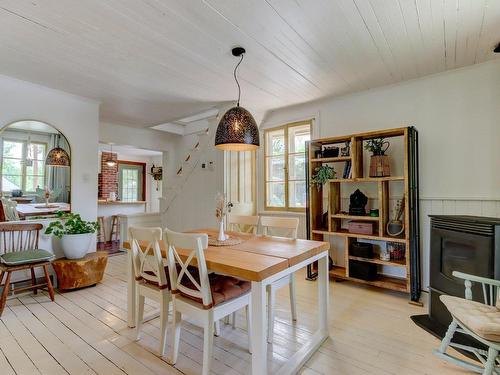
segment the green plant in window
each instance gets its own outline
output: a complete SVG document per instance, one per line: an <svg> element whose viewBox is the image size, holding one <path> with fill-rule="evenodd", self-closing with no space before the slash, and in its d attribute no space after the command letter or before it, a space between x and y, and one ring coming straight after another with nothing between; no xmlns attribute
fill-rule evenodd
<svg viewBox="0 0 500 375"><path fill-rule="evenodd" d="M54 221L49 224L45 231L45 234L52 235L60 238L64 235L95 233L99 229L99 225L97 222L87 221L82 220L79 214L70 213L59 211L56 213L58 220Z"/></svg>
<svg viewBox="0 0 500 375"><path fill-rule="evenodd" d="M328 165L322 165L322 166L315 168L315 172L311 179L311 184L316 185L318 189L319 190L322 186L325 183L329 180L334 178L336 174L334 168Z"/></svg>

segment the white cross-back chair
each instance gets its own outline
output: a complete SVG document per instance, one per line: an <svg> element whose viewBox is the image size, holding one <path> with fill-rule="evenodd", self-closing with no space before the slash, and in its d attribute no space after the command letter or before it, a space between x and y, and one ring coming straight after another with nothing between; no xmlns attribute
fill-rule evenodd
<svg viewBox="0 0 500 375"><path fill-rule="evenodd" d="M208 235L197 233L193 234L179 233L165 229L165 242L168 246L168 267L173 300L173 309L170 364L175 364L178 356L181 324L182 314L186 314L203 325L204 331L203 366L202 375L209 375L213 348L214 322L244 307L247 309L247 319L249 342L249 351L251 339L250 311L249 307L251 299L249 282L242 282L237 279L225 276L213 274L209 275L203 251L208 247ZM225 294L223 289L217 289L217 285L224 286L229 286L234 295ZM180 257L178 249L188 250L190 254L186 257ZM241 289L239 293L233 293L237 288ZM193 265L197 265L197 270Z"/></svg>
<svg viewBox="0 0 500 375"><path fill-rule="evenodd" d="M476 276L454 271L452 276L465 280L465 299L458 297L443 295L440 298L451 314L453 319L449 326L445 336L442 341L439 349L434 351L436 355L457 365L484 375L500 374L500 359L499 355L500 347L500 281ZM488 347L488 351L471 346L463 345L452 342L454 332L460 332L471 336ZM472 352L481 361L482 366L465 361L445 352L449 346ZM482 283L484 303L472 301L472 283Z"/></svg>
<svg viewBox="0 0 500 375"><path fill-rule="evenodd" d="M167 335L169 304L170 306L171 294L169 288L168 275L164 265L159 243L162 238L162 228L136 227L130 227L129 231L135 276L137 301L136 306L136 320L137 340L140 340L141 327L144 316L144 312L145 296L154 300L160 303L160 355L165 356ZM141 250L140 242L148 246L143 250Z"/></svg>
<svg viewBox="0 0 500 375"><path fill-rule="evenodd" d="M230 230L239 232L244 233L249 233L256 234L259 221L259 217L257 216L230 215L228 221L228 226Z"/></svg>
<svg viewBox="0 0 500 375"><path fill-rule="evenodd" d="M290 302L292 319L294 322L297 318L296 307L295 284L295 276L293 273L280 279L267 286L268 306L268 343L273 343L274 324L275 314L274 312L276 291L280 288L287 285L289 286ZM292 239L296 239L298 230L299 220L298 218L271 216L261 216L261 224L263 235L269 235L270 233L269 229L277 229L283 231L288 231L287 236Z"/></svg>

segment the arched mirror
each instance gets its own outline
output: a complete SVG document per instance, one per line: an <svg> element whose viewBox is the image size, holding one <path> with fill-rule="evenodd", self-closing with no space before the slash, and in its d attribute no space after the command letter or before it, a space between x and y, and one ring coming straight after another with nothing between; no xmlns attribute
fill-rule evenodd
<svg viewBox="0 0 500 375"><path fill-rule="evenodd" d="M65 136L51 125L40 121L30 120L22 120L10 124L2 128L0 132L0 156L1 172L0 187L2 195L2 203L3 213L0 211L0 221L8 221L47 217L54 215L58 211L69 211L71 198L71 152L69 143Z"/></svg>

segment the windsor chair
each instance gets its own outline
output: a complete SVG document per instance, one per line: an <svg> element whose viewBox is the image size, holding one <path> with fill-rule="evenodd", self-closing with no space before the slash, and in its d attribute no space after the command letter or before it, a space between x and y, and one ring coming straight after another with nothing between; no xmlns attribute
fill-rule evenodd
<svg viewBox="0 0 500 375"><path fill-rule="evenodd" d="M445 336L442 341L439 349L435 350L434 354L450 362L469 370L487 375L500 374L500 280L495 280L454 271L452 276L464 280L465 288L465 299L453 296L443 295L440 298L451 314L453 319L449 326ZM458 332L469 335L488 347L487 351L476 347L452 343L454 332ZM446 353L449 346L472 352L478 359L483 366L477 365ZM484 304L472 300L472 283L481 283L482 287Z"/></svg>
<svg viewBox="0 0 500 375"><path fill-rule="evenodd" d="M27 290L32 290L36 295L38 290L46 286L51 300L54 301L54 291L52 283L49 276L48 268L54 255L46 250L38 249L39 239L39 233L44 225L37 223L32 224L10 223L0 223L0 255L0 283L3 288L0 300L0 316L2 315L6 302L10 287L12 273L17 271L30 270L31 276L31 286L16 288L15 293ZM42 267L45 278L45 283L37 284L35 273L35 268ZM5 275L5 282L1 284L4 278Z"/></svg>

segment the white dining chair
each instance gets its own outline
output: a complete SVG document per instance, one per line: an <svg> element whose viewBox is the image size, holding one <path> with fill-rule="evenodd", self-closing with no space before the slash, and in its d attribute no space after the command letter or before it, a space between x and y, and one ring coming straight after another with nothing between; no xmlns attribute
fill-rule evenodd
<svg viewBox="0 0 500 375"><path fill-rule="evenodd" d="M273 343L275 311L274 313L276 292L280 288L287 285L289 286L290 301L292 320L296 321L297 317L296 308L295 283L295 276L293 273L272 283L267 286L268 308L268 343ZM286 231L285 235L290 238L295 240L297 236L299 222L298 218L272 216L262 216L260 220L263 235L269 235L269 229L276 229Z"/></svg>
<svg viewBox="0 0 500 375"><path fill-rule="evenodd" d="M234 215L230 215L228 219L228 228L233 231L244 233L249 233L256 234L259 221L259 217L257 216Z"/></svg>
<svg viewBox="0 0 500 375"><path fill-rule="evenodd" d="M182 315L185 314L202 324L204 331L203 362L202 375L208 375L210 371L210 366L213 350L214 322L219 320L235 311L245 307L247 311L247 325L249 344L249 351L251 351L251 327L250 310L251 296L250 292L251 283L247 281L242 281L232 277L220 275L213 273L209 275L203 251L208 247L208 235L197 233L193 234L179 233L165 229L165 242L168 246L168 266L172 295L173 309L170 364L175 365L178 356ZM189 256L183 258L177 253L177 248L189 251ZM198 268L190 266L193 259Z"/></svg>
<svg viewBox="0 0 500 375"><path fill-rule="evenodd" d="M129 227L129 240L131 244L136 286L136 330L137 334L136 339L140 340L141 328L143 322L144 312L145 297L150 298L160 303L160 355L165 356L167 334L169 306L171 301L171 293L169 288L168 273L164 265L159 243L162 238L162 228L137 227ZM141 249L140 242L148 245L143 252Z"/></svg>

